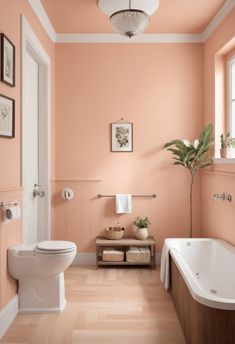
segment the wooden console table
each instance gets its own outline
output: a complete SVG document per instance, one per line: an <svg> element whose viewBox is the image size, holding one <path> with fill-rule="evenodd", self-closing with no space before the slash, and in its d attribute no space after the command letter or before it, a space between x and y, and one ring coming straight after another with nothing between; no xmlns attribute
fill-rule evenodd
<svg viewBox="0 0 235 344"><path fill-rule="evenodd" d="M155 248L156 242L154 238L155 237L150 236L145 240L140 240L133 238L129 237L125 237L121 239L117 240L111 240L100 237L97 237L96 242L96 265L98 269L98 266L111 265L144 265L151 266L152 269L155 269ZM123 248L132 247L130 246L139 247L144 246L148 246L150 250L150 261L141 263L139 262L129 262L125 261L121 262L110 262L102 261L102 253L104 248L107 247L111 247L115 248L116 247Z"/></svg>

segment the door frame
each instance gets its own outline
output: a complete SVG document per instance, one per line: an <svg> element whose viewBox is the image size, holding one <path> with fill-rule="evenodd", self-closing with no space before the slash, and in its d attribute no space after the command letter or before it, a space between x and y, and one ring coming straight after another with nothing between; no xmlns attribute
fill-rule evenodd
<svg viewBox="0 0 235 344"><path fill-rule="evenodd" d="M21 16L21 73L22 77L21 82L21 158L21 185L24 190L24 167L27 166L26 163L27 158L25 154L24 125L25 119L25 82L26 78L25 57L28 52L33 56L39 65L39 153L39 164L40 168L39 173L40 182L43 186L45 193L44 202L39 202L39 223L39 228L43 229L38 234L39 241L46 240L50 240L51 236L51 218L50 185L50 174L51 148L50 150L51 142L51 91L51 63L50 58L26 19L22 14ZM23 242L25 242L24 220L26 211L23 201Z"/></svg>

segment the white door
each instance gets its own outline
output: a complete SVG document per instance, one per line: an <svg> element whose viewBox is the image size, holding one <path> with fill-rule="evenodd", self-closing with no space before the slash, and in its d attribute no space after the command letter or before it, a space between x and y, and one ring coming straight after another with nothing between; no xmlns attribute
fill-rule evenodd
<svg viewBox="0 0 235 344"><path fill-rule="evenodd" d="M39 115L40 115L39 108L39 64L30 52L28 50L25 55L24 64L25 71L24 76L24 119L23 123L24 157L23 177L24 195L24 218L23 222L24 244L30 244L35 243L41 240L40 233L44 231L40 229L39 213L40 209L40 203L44 201L44 194L43 187L40 183L40 164L39 160L40 152L40 147L39 140L40 136Z"/></svg>
<svg viewBox="0 0 235 344"><path fill-rule="evenodd" d="M50 194L50 125L51 109L50 105L51 101L50 91L51 85L51 63L50 58L30 26L25 17L21 16L21 30L22 70L22 143L21 166L21 182L24 191L23 208L23 243L29 244L44 240L50 240L50 211L51 207Z"/></svg>

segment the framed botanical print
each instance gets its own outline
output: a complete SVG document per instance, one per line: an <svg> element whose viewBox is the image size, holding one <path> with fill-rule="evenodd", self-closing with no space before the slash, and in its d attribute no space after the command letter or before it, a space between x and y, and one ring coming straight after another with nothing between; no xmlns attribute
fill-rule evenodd
<svg viewBox="0 0 235 344"><path fill-rule="evenodd" d="M0 137L13 138L15 137L15 103L14 99L5 96L0 94Z"/></svg>
<svg viewBox="0 0 235 344"><path fill-rule="evenodd" d="M12 87L16 86L15 85L15 47L11 41L2 33L1 34L1 81Z"/></svg>
<svg viewBox="0 0 235 344"><path fill-rule="evenodd" d="M111 151L114 152L133 152L133 123L117 122L113 123L111 123Z"/></svg>

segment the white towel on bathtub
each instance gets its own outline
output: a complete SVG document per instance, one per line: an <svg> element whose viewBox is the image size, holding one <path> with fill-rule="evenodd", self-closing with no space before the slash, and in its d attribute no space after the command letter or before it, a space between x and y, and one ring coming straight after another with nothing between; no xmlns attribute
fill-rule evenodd
<svg viewBox="0 0 235 344"><path fill-rule="evenodd" d="M116 194L116 213L119 214L129 213L130 214L132 210L132 196L129 194Z"/></svg>
<svg viewBox="0 0 235 344"><path fill-rule="evenodd" d="M175 248L175 245L173 245L173 241L166 239L162 250L161 259L160 274L160 278L165 287L166 290L168 290L170 286L170 280L169 261L169 251L174 248Z"/></svg>

